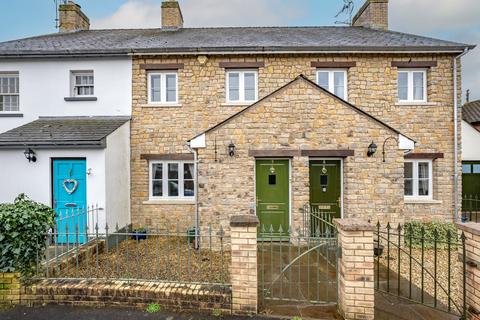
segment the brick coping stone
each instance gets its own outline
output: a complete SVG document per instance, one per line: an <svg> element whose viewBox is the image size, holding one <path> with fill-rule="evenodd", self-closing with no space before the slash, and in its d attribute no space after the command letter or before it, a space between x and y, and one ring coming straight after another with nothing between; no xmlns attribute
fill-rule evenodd
<svg viewBox="0 0 480 320"><path fill-rule="evenodd" d="M372 231L374 230L374 226L367 222L366 220L354 218L346 218L344 219L333 219L333 223L340 229L346 231Z"/></svg>
<svg viewBox="0 0 480 320"><path fill-rule="evenodd" d="M479 235L480 237L480 223L471 222L468 222L464 223L456 223L456 227L461 230L466 231L475 235Z"/></svg>
<svg viewBox="0 0 480 320"><path fill-rule="evenodd" d="M258 217L254 215L250 214L246 214L242 215L235 215L231 217L230 224L231 227L256 227L259 223Z"/></svg>

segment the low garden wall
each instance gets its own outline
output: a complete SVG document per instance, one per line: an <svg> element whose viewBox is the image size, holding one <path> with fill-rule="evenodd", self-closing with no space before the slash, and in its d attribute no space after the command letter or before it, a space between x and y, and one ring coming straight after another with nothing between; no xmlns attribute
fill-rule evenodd
<svg viewBox="0 0 480 320"><path fill-rule="evenodd" d="M21 286L20 275L19 273L0 273L0 305L12 305L20 303Z"/></svg>

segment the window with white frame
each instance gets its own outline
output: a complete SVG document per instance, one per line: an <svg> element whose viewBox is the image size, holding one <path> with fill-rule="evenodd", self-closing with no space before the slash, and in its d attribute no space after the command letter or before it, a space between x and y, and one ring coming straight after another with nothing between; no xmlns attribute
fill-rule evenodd
<svg viewBox="0 0 480 320"><path fill-rule="evenodd" d="M427 81L426 79L427 75L426 70L418 69L398 69L398 102L427 102Z"/></svg>
<svg viewBox="0 0 480 320"><path fill-rule="evenodd" d="M405 160L404 165L404 192L405 198L432 199L432 189L433 185L432 178L432 160Z"/></svg>
<svg viewBox="0 0 480 320"><path fill-rule="evenodd" d="M150 161L150 199L193 199L195 195L195 190L194 175L195 170L193 162L179 161Z"/></svg>
<svg viewBox="0 0 480 320"><path fill-rule="evenodd" d="M342 99L347 100L347 71L342 69L318 69L317 72L317 84L321 87L329 91Z"/></svg>
<svg viewBox="0 0 480 320"><path fill-rule="evenodd" d="M230 70L226 72L226 97L227 103L232 103L253 102L258 99L258 70Z"/></svg>
<svg viewBox="0 0 480 320"><path fill-rule="evenodd" d="M94 73L91 69L90 71L71 71L71 97L89 97L94 96Z"/></svg>
<svg viewBox="0 0 480 320"><path fill-rule="evenodd" d="M178 89L177 72L163 72L160 71L156 72L150 72L148 75L148 104L174 104L178 103Z"/></svg>
<svg viewBox="0 0 480 320"><path fill-rule="evenodd" d="M0 73L0 112L6 112L19 111L19 76L18 72L13 72L11 73Z"/></svg>

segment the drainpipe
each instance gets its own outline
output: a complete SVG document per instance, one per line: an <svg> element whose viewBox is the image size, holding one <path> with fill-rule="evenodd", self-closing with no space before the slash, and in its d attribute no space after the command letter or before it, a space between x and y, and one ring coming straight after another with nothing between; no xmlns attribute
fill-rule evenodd
<svg viewBox="0 0 480 320"><path fill-rule="evenodd" d="M453 58L453 74L454 96L454 101L453 99L454 107L454 200L454 208L455 220L457 221L459 220L458 211L458 150L458 100L457 95L458 97L457 82L457 59L459 59L469 52L469 48L465 48L463 52Z"/></svg>
<svg viewBox="0 0 480 320"><path fill-rule="evenodd" d="M195 174L194 172L195 177L194 181L194 191L195 213L195 248L199 250L199 220L198 199L198 169L197 171L198 165L198 153L196 149L192 149L189 144L190 143L187 143L187 147L194 155L194 166Z"/></svg>

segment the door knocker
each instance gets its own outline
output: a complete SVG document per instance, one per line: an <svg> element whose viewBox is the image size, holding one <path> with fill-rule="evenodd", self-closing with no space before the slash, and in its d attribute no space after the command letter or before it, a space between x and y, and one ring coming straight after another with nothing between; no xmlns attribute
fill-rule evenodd
<svg viewBox="0 0 480 320"><path fill-rule="evenodd" d="M63 187L65 191L69 194L71 194L75 192L78 186L78 181L74 179L65 179L63 182Z"/></svg>

